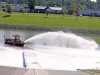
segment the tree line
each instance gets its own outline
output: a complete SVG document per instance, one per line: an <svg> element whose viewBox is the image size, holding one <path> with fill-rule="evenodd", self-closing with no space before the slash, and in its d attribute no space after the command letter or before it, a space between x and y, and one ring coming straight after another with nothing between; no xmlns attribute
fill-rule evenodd
<svg viewBox="0 0 100 75"><path fill-rule="evenodd" d="M74 7L77 7L81 9L95 9L100 8L100 0L98 0L95 2L90 1L92 0L0 0L0 2L7 2L9 4L20 4L27 3L29 1L31 2L32 1L34 2L35 1L36 5L41 6L49 6L56 7L60 7L64 6L68 8L72 7L74 10L75 8Z"/></svg>
<svg viewBox="0 0 100 75"><path fill-rule="evenodd" d="M0 0L0 2L7 2L9 4L28 4L30 8L30 11L32 8L33 10L36 5L40 6L44 6L57 7L63 7L69 9L70 11L73 10L71 11L78 9L99 9L100 7L100 0L96 0L96 2L94 2L90 0Z"/></svg>

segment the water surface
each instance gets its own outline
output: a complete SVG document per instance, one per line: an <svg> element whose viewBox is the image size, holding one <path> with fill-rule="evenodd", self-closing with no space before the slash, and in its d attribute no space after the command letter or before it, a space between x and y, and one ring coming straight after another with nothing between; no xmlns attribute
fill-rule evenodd
<svg viewBox="0 0 100 75"><path fill-rule="evenodd" d="M100 51L96 49L99 49L98 44L93 40L89 37L81 36L70 33L65 33L61 31L59 32L48 32L34 31L18 30L0 29L0 61L0 65L8 66L19 67L23 67L24 69L23 62L23 57L22 55L24 52L25 56L25 63L27 68L34 68L58 70L70 70L85 69L89 69L94 68L92 69L99 68L100 66ZM21 39L26 43L24 47L20 47L5 45L4 42L4 34L7 37L12 37L13 34L17 34L21 35Z"/></svg>

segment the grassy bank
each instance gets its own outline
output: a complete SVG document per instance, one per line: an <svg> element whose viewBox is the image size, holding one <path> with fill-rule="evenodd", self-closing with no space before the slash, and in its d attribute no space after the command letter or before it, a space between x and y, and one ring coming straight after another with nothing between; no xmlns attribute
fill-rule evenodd
<svg viewBox="0 0 100 75"><path fill-rule="evenodd" d="M49 14L48 18L46 18L46 14L31 13L27 13L29 14L25 13L25 14L19 13L15 13L13 12L9 18L8 14L5 12L0 12L0 23L7 24L17 24L21 25L36 26L43 26L52 27L67 28L71 28L86 29L95 29L99 30L100 29L100 25L99 24L100 20L99 18L95 18L91 19L90 17L80 17L77 19L76 20L76 16L65 15L63 19L60 14Z"/></svg>
<svg viewBox="0 0 100 75"><path fill-rule="evenodd" d="M100 70L98 69L84 69L80 70L80 71L88 73L92 75L100 75Z"/></svg>

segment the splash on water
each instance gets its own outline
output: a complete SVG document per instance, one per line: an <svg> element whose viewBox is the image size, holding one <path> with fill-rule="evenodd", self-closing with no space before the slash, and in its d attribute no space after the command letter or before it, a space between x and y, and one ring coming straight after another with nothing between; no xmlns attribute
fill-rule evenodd
<svg viewBox="0 0 100 75"><path fill-rule="evenodd" d="M100 69L100 63L99 65L100 61L99 59L100 57L100 51L97 51L96 48L98 48L98 44L94 41L91 39L86 39L84 38L71 33L57 32L49 32L45 33L32 37L25 41L26 45L27 47L28 45L28 47L33 49L33 54L31 50L31 52L26 50L25 52L26 56L25 57L27 62L26 62L28 66L26 67L30 68L34 68L32 67L39 68L47 69L58 70L69 70L86 69L96 69L98 66ZM38 62L38 64L32 64L32 62ZM36 54L36 56L33 55Z"/></svg>
<svg viewBox="0 0 100 75"><path fill-rule="evenodd" d="M76 48L89 50L93 50L98 48L98 44L93 40L89 39L86 39L71 33L57 32L48 32L46 33L45 33L32 37L25 41L25 43L31 43L31 45L43 45L50 46L61 47L72 48Z"/></svg>
<svg viewBox="0 0 100 75"><path fill-rule="evenodd" d="M96 42L92 40L83 38L83 37L78 36L74 34L61 32L48 32L32 37L25 41L26 44L25 45L33 48L31 49L24 48L8 47L0 47L0 65L8 66L19 67L23 67L23 57L22 55L24 51L25 62L26 64L26 68L44 69L57 70L69 70L86 69L91 69L100 68L100 51L95 50L97 47L98 49L98 44L96 44Z"/></svg>

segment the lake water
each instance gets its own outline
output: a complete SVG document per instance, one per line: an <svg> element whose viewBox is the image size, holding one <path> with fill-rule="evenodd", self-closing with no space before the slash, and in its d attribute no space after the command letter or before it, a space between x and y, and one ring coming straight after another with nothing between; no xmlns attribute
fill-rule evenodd
<svg viewBox="0 0 100 75"><path fill-rule="evenodd" d="M57 32L48 32L34 31L18 30L0 29L0 61L0 65L6 66L21 67L25 67L23 63L24 62L23 57L23 52L25 60L26 68L37 68L44 69L61 70L69 70L86 69L93 69L98 68L99 70L100 64L100 53L98 45L95 41L90 38L92 37L85 37L77 35L70 33L65 33L61 31ZM22 40L26 43L24 47L20 47L5 45L4 42L4 35L9 38L10 36L11 38L13 34L17 34L21 35L21 40Z"/></svg>

